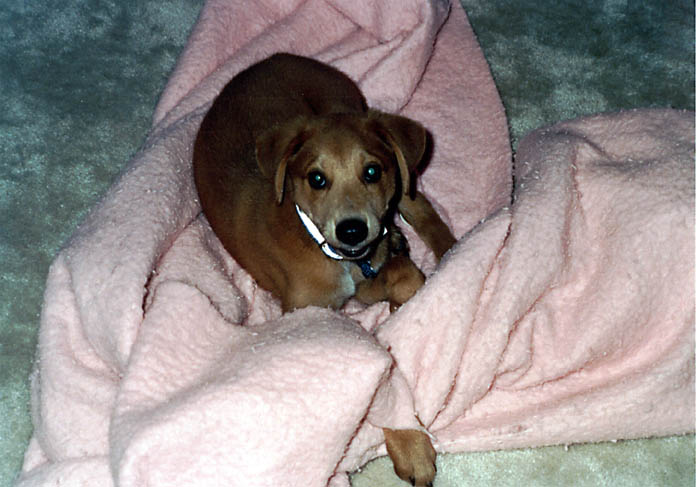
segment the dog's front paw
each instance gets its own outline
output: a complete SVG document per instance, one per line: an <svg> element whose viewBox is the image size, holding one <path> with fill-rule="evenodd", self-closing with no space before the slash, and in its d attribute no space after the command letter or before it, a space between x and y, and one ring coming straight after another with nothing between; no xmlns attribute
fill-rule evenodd
<svg viewBox="0 0 697 487"><path fill-rule="evenodd" d="M383 431L385 438L388 453L393 463L395 473L403 480L410 482L412 486L425 487L432 486L436 471L435 461L436 453L427 435L420 430L395 430L384 428Z"/></svg>
<svg viewBox="0 0 697 487"><path fill-rule="evenodd" d="M391 307L391 311L399 307L412 297L423 285L425 281L425 276L407 256L396 256L390 260L383 271L385 275L387 294Z"/></svg>

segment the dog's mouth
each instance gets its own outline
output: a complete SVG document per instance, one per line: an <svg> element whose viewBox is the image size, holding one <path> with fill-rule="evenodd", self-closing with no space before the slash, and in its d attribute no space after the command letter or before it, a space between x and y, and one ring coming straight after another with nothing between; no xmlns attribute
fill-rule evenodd
<svg viewBox="0 0 697 487"><path fill-rule="evenodd" d="M307 214L296 204L296 211L303 225L308 233L312 238L320 247L325 254L332 259L341 260L345 259L355 261L366 258L372 251L377 243L387 232L386 227L382 227L381 235L367 244L358 248L335 245L331 244L324 236Z"/></svg>
<svg viewBox="0 0 697 487"><path fill-rule="evenodd" d="M359 260L364 258L369 255L373 248L373 242L363 247L356 249L350 249L338 248L334 247L334 250L349 260Z"/></svg>

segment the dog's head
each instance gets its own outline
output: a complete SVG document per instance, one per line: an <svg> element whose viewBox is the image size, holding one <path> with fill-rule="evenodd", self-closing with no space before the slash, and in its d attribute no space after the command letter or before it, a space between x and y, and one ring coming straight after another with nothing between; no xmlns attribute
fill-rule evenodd
<svg viewBox="0 0 697 487"><path fill-rule="evenodd" d="M301 117L285 124L270 129L257 138L256 147L257 161L264 176L273 180L276 200L280 205L287 196L306 213L330 245L347 259L359 259L365 257L383 232L384 218L393 202L410 191L410 175L423 156L426 144L426 131L421 125L407 118L374 111L364 114L338 114L309 118Z"/></svg>

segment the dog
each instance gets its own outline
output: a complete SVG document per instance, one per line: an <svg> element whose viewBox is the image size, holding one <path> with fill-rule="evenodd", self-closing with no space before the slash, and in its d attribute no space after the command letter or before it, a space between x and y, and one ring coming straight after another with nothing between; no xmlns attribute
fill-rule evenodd
<svg viewBox="0 0 697 487"><path fill-rule="evenodd" d="M260 286L279 298L284 312L308 306L340 308L351 296L366 304L387 300L392 311L408 300L424 284L424 275L409 258L407 242L393 221L398 212L433 251L438 261L456 240L426 198L414 188L413 176L427 149L427 130L414 120L369 109L361 91L349 77L330 66L308 58L279 52L239 73L223 89L203 119L195 141L193 156L194 178L203 212L224 247ZM419 430L384 430L387 449L399 477L416 485L430 485L435 475L435 452L427 435Z"/></svg>

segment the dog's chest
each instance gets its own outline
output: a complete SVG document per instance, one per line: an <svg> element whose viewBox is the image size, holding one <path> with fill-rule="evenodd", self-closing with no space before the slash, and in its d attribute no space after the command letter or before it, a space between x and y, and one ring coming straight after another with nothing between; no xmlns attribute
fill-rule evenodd
<svg viewBox="0 0 697 487"><path fill-rule="evenodd" d="M344 261L339 263L342 270L338 281L337 292L342 298L342 302L354 296L356 292L356 286L357 280L361 279L360 273L356 274L357 266L350 262Z"/></svg>

